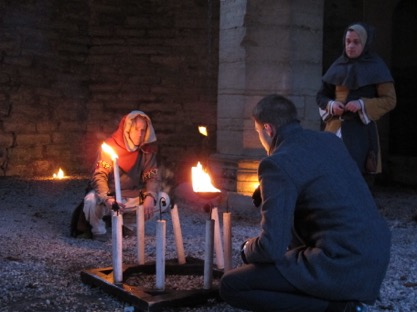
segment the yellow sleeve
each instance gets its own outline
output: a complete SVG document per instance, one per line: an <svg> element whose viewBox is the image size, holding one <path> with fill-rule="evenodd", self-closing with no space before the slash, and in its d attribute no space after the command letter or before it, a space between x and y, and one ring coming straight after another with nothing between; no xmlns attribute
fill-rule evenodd
<svg viewBox="0 0 417 312"><path fill-rule="evenodd" d="M375 121L379 119L384 115L395 108L396 104L396 94L394 84L390 82L391 83L385 83L377 85L377 97L373 98L362 98L364 103L366 112L368 116L371 120Z"/></svg>

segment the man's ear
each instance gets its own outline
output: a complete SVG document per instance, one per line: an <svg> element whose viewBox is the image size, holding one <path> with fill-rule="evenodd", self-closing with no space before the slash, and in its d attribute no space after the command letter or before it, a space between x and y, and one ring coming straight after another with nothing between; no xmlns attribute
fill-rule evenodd
<svg viewBox="0 0 417 312"><path fill-rule="evenodd" d="M275 135L275 131L274 128L271 124L267 123L265 123L264 126L264 128L269 137L271 137L271 138Z"/></svg>

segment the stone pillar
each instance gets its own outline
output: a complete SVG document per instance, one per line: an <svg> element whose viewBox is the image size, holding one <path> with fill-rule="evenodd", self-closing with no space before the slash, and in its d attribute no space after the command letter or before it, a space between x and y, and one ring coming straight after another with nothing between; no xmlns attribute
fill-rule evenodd
<svg viewBox="0 0 417 312"><path fill-rule="evenodd" d="M258 160L266 154L259 142L251 116L252 107L264 96L273 93L280 93L292 99L298 107L300 118L304 127L319 129L320 122L315 101L315 95L320 85L322 62L322 21L324 0L302 0L298 1L278 0L222 0L220 10L219 59L217 135L217 154L211 156L211 169L218 185L227 190L249 195L253 190L253 184L257 182L256 172Z"/></svg>

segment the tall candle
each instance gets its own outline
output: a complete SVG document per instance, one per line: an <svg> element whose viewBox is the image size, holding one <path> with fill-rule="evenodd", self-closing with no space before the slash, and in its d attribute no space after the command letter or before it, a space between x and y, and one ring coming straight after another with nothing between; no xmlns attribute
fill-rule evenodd
<svg viewBox="0 0 417 312"><path fill-rule="evenodd" d="M115 192L116 196L116 201L119 203L123 202L122 201L121 193L120 178L119 167L118 163L118 159L117 154L116 156L113 160L114 176Z"/></svg>
<svg viewBox="0 0 417 312"><path fill-rule="evenodd" d="M184 251L183 239L182 234L180 222L178 212L178 208L176 204L175 203L173 207L171 210L171 217L172 221L175 240L176 247L178 258L178 263L181 264L185 264L186 262Z"/></svg>
<svg viewBox="0 0 417 312"><path fill-rule="evenodd" d="M217 206L212 209L212 218L214 221L214 245L216 260L216 264L218 269L223 269L224 267L224 256L222 242L220 227L218 210Z"/></svg>
<svg viewBox="0 0 417 312"><path fill-rule="evenodd" d="M123 279L122 264L122 226L123 222L122 215L117 213L113 212L112 219L112 249L113 271L113 275L114 283L121 283Z"/></svg>
<svg viewBox="0 0 417 312"><path fill-rule="evenodd" d="M223 229L224 251L224 272L225 272L229 271L232 267L232 241L231 220L231 213L229 212L224 212L223 215Z"/></svg>
<svg viewBox="0 0 417 312"><path fill-rule="evenodd" d="M143 205L139 205L136 212L136 220L137 242L137 258L138 264L142 265L143 264L145 263L145 232L144 207Z"/></svg>
<svg viewBox="0 0 417 312"><path fill-rule="evenodd" d="M118 283L122 282L123 278L122 265L122 231L123 219L121 214L117 211L113 211L112 218L112 251L113 273L114 283ZM112 159L113 163L113 170L115 186L116 200L120 204L122 201L121 195L120 178L119 168L118 161L118 156L110 146L103 142L102 146L102 150L108 154L109 154Z"/></svg>
<svg viewBox="0 0 417 312"><path fill-rule="evenodd" d="M121 196L120 177L118 161L118 156L115 152L112 147L105 143L103 143L101 147L102 147L102 150L110 156L113 162L113 166L114 180L116 197L116 201L120 203L122 200Z"/></svg>
<svg viewBox="0 0 417 312"><path fill-rule="evenodd" d="M165 261L166 239L166 220L157 220L156 229L156 289L161 290L165 290Z"/></svg>
<svg viewBox="0 0 417 312"><path fill-rule="evenodd" d="M112 246L113 268L113 275L115 283L121 283L123 279L122 264L122 232L123 218L121 214L117 211L113 211L112 220ZM121 199L120 178L118 160L117 155L113 159L113 166L116 196L116 200L119 204L123 200Z"/></svg>
<svg viewBox="0 0 417 312"><path fill-rule="evenodd" d="M205 246L204 269L204 283L203 288L207 290L211 289L212 285L213 275L213 252L214 244L213 240L214 236L214 221L215 220L211 219L206 221L205 242Z"/></svg>

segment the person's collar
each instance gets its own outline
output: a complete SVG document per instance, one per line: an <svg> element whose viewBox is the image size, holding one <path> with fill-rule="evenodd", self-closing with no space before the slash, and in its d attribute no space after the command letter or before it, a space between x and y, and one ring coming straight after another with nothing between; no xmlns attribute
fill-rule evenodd
<svg viewBox="0 0 417 312"><path fill-rule="evenodd" d="M289 136L295 132L299 131L301 129L300 120L296 120L292 122L277 129L276 135L273 137L270 149L269 150L268 155L271 155L274 151L278 149L280 144Z"/></svg>

